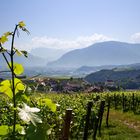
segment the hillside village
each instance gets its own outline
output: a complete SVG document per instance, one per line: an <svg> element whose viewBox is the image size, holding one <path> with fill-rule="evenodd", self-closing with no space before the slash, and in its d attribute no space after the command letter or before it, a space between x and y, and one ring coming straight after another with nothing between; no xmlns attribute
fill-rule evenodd
<svg viewBox="0 0 140 140"><path fill-rule="evenodd" d="M34 91L38 91L48 93L73 93L82 92L86 93L97 92L101 92L111 90L118 90L118 89L114 82L109 80L104 83L100 84L101 83L96 84L92 84L88 82L83 78L74 78L70 77L72 78L57 79L59 78L35 78L28 80L25 81L25 83L30 85L30 88Z"/></svg>
<svg viewBox="0 0 140 140"><path fill-rule="evenodd" d="M27 78L23 76L17 78L23 78L22 80L33 90L31 91L36 91L48 93L71 93L82 92L86 93L95 92L112 91L125 90L139 90L140 88L140 70L138 69L123 69L117 68L119 69L105 70L101 70L90 74L82 78L68 77L50 77L37 75L37 77ZM0 81L2 81L6 78L0 78Z"/></svg>

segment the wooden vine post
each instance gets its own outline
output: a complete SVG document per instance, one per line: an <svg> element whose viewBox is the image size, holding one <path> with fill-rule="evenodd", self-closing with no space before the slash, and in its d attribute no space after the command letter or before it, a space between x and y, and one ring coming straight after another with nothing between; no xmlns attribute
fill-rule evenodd
<svg viewBox="0 0 140 140"><path fill-rule="evenodd" d="M70 125L72 118L72 109L68 109L67 108L65 117L64 121L64 125L62 133L62 138L59 139L61 140L68 140L69 139L70 129Z"/></svg>
<svg viewBox="0 0 140 140"><path fill-rule="evenodd" d="M101 137L101 128L103 116L105 104L105 101L101 101L101 104L99 114L99 134Z"/></svg>
<svg viewBox="0 0 140 140"><path fill-rule="evenodd" d="M109 118L110 106L110 98L108 96L108 100L107 111L106 122L106 126L109 127Z"/></svg>
<svg viewBox="0 0 140 140"><path fill-rule="evenodd" d="M97 131L99 128L99 135L101 135L101 127L103 115L104 111L105 101L101 101L100 108L99 109L97 118L95 124L95 128L93 136L93 140L96 140Z"/></svg>
<svg viewBox="0 0 140 140"><path fill-rule="evenodd" d="M87 108L86 121L85 125L84 132L83 140L87 140L88 138L88 134L89 124L91 112L91 110L93 103L92 102L88 102Z"/></svg>
<svg viewBox="0 0 140 140"><path fill-rule="evenodd" d="M132 97L132 110L135 114L135 108L136 110L135 105L135 96L133 92Z"/></svg>
<svg viewBox="0 0 140 140"><path fill-rule="evenodd" d="M125 96L123 92L122 94L122 107L124 113L125 111Z"/></svg>
<svg viewBox="0 0 140 140"><path fill-rule="evenodd" d="M114 105L115 111L117 108L117 97L115 93L114 94Z"/></svg>

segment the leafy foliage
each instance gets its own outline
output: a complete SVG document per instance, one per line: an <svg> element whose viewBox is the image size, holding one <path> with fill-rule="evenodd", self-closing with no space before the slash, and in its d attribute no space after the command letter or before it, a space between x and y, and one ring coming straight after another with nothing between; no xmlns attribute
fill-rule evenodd
<svg viewBox="0 0 140 140"><path fill-rule="evenodd" d="M11 99L13 98L12 87L12 81L10 80L5 80L1 82L0 85L0 92L4 93L9 96L8 97L12 98ZM21 91L24 91L25 90L25 86L20 79L16 78L14 78L14 80L15 94L16 94Z"/></svg>
<svg viewBox="0 0 140 140"><path fill-rule="evenodd" d="M7 125L4 125L0 126L0 136L5 135L9 134L8 133L8 126Z"/></svg>
<svg viewBox="0 0 140 140"><path fill-rule="evenodd" d="M0 138L8 139L11 137L13 140L27 138L34 139L39 137L37 136L41 136L41 134L39 133L41 129L37 129L37 123L42 123L42 119L36 114L34 113L38 113L40 110L39 108L33 107L28 106L27 103L31 105L31 101L28 92L27 94L28 88L26 90L26 86L19 78L18 80L17 75L19 75L23 74L24 70L23 65L15 62L14 61L14 55L16 54L19 56L23 55L23 56L27 57L27 51L23 50L19 50L16 48L14 46L16 32L19 37L19 33L18 29L20 29L28 34L29 34L29 31L25 28L26 24L22 21L15 26L15 27L13 32L7 32L3 34L0 38L0 52L3 56L6 62L11 73L11 79L9 79L3 80L0 84L0 93L3 93L8 96L3 98L5 99L0 102L5 104L0 104L1 111L2 115L0 115L0 126ZM45 105L53 112L57 111L56 110L56 105L49 99L45 99ZM4 48L3 44L8 41L8 36L11 36L11 47L10 51ZM29 129L31 125L30 122L32 122L35 127L34 126L35 131L34 131L29 134L27 133L30 133ZM7 60L7 55L4 54L7 53L10 57L10 62L8 58ZM18 115L20 116L18 118L17 114ZM26 103L22 102L25 101ZM31 137L29 136L32 135Z"/></svg>
<svg viewBox="0 0 140 140"><path fill-rule="evenodd" d="M24 69L22 65L17 63L13 63L14 74L15 73L17 75L21 75L24 71ZM11 68L11 63L9 65Z"/></svg>

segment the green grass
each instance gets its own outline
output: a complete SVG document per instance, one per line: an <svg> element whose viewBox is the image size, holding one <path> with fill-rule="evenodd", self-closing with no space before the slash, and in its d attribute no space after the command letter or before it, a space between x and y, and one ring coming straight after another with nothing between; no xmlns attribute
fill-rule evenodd
<svg viewBox="0 0 140 140"><path fill-rule="evenodd" d="M128 128L127 126L123 124L118 121L113 121L115 120L110 119L110 126L107 128L103 123L102 131L102 135L101 137L97 137L97 140L140 140L140 133L137 132L133 129Z"/></svg>
<svg viewBox="0 0 140 140"><path fill-rule="evenodd" d="M112 109L113 110L110 110L109 122L109 126L107 129L105 122L106 113L104 113L104 117L102 127L102 133L101 137L97 136L97 140L140 140L140 129L139 125L140 117L139 115L136 115L131 112L124 113L121 111L116 111ZM127 123L127 124L125 123L126 121ZM90 139L92 139L91 137Z"/></svg>

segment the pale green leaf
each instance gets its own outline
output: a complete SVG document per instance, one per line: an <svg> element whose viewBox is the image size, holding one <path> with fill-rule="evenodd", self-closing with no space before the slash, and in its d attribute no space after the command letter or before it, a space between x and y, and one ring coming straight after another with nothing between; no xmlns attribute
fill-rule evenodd
<svg viewBox="0 0 140 140"><path fill-rule="evenodd" d="M16 78L14 79L15 89L15 93L19 93L17 92L22 91L25 89L25 86L20 79Z"/></svg>
<svg viewBox="0 0 140 140"><path fill-rule="evenodd" d="M21 91L25 89L25 85L22 83L18 83L16 87L17 89Z"/></svg>
<svg viewBox="0 0 140 140"><path fill-rule="evenodd" d="M28 103L30 100L30 98L24 94L21 95L23 96L21 96L23 100L27 101Z"/></svg>
<svg viewBox="0 0 140 140"><path fill-rule="evenodd" d="M0 37L0 43L4 44L7 40L8 42L8 40L7 36L3 35L4 36Z"/></svg>
<svg viewBox="0 0 140 140"><path fill-rule="evenodd" d="M0 86L0 92L5 94L12 99L13 98L13 94L11 88L6 86Z"/></svg>
<svg viewBox="0 0 140 140"><path fill-rule="evenodd" d="M14 66L14 73L18 75L22 74L24 71L24 69L22 65L21 64L15 63Z"/></svg>
<svg viewBox="0 0 140 140"><path fill-rule="evenodd" d="M9 80L5 80L1 82L0 85L5 86L6 86L10 87L11 85L10 81Z"/></svg>
<svg viewBox="0 0 140 140"><path fill-rule="evenodd" d="M8 97L12 98L11 99L13 98L12 85L12 80L5 80L1 82L0 85L0 92L5 94L9 96ZM14 82L15 92L16 95L19 91L21 91L25 90L25 86L20 79L16 78L14 78Z"/></svg>
<svg viewBox="0 0 140 140"><path fill-rule="evenodd" d="M8 134L8 130L9 130L7 125L1 125L0 128L0 134L1 136L6 135Z"/></svg>
<svg viewBox="0 0 140 140"><path fill-rule="evenodd" d="M22 74L24 71L24 69L22 65L17 63L13 63L14 71L15 74L18 75ZM9 65L11 66L11 62ZM9 66L8 67L9 69Z"/></svg>
<svg viewBox="0 0 140 140"><path fill-rule="evenodd" d="M19 134L24 135L26 134L24 128L24 127L19 124L16 124L16 130Z"/></svg>
<svg viewBox="0 0 140 140"><path fill-rule="evenodd" d="M50 107L51 111L54 112L55 112L57 107L56 104L52 103Z"/></svg>
<svg viewBox="0 0 140 140"><path fill-rule="evenodd" d="M24 22L22 21L18 23L19 27L21 28L25 26L26 26Z"/></svg>
<svg viewBox="0 0 140 140"><path fill-rule="evenodd" d="M51 99L46 98L41 100L41 104L44 105L48 106L52 112L55 112L56 110L56 106L57 108L56 104L53 103Z"/></svg>
<svg viewBox="0 0 140 140"><path fill-rule="evenodd" d="M3 86L1 87L0 88L2 88L3 91L4 89L3 93L5 93L8 97L12 99L13 97L13 93L10 87Z"/></svg>
<svg viewBox="0 0 140 140"><path fill-rule="evenodd" d="M0 92L5 94L10 98L12 99L13 98L13 94L11 88L11 84L9 80L5 80L1 82L0 87Z"/></svg>
<svg viewBox="0 0 140 140"><path fill-rule="evenodd" d="M52 104L52 100L50 99L49 99L45 98L47 99L42 99L42 104L49 106Z"/></svg>

